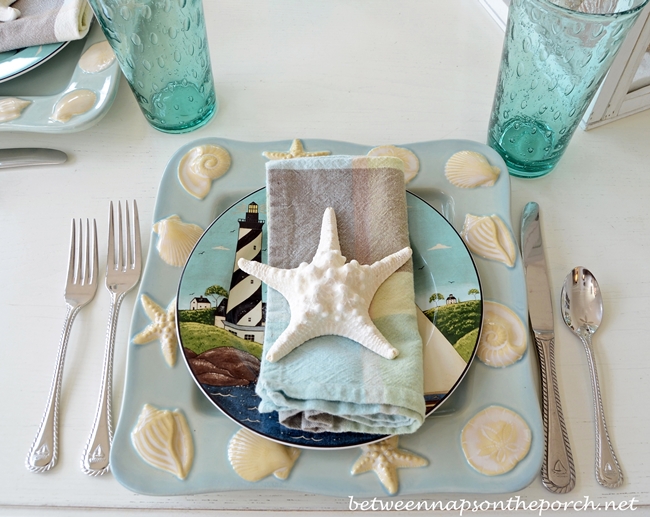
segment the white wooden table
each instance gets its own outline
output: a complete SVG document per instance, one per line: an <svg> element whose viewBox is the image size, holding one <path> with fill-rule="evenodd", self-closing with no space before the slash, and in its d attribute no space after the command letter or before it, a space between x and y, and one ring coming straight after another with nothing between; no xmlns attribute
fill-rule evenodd
<svg viewBox="0 0 650 517"><path fill-rule="evenodd" d="M217 92L222 107L210 125L187 135L163 135L148 126L123 78L113 107L99 124L76 135L1 133L0 147L40 146L63 149L71 158L64 166L0 170L0 265L2 346L0 352L0 515L70 515L72 510L106 509L101 515L137 515L148 509L193 510L192 515L202 515L204 510L285 510L348 511L348 500L289 492L230 492L187 497L147 497L126 491L111 475L91 479L80 472L79 461L93 416L101 367L109 299L102 286L94 302L80 313L72 332L64 376L60 464L53 471L38 475L27 472L23 462L43 412L65 309L62 296L71 217L98 218L101 258L105 255L108 200L138 199L145 250L160 176L169 158L182 144L208 136L254 141L300 138L325 138L374 145L454 138L484 142L504 35L476 0L331 0L327 2L222 0L204 2ZM627 479L619 490L605 490L596 483L593 472L594 438L590 383L583 349L556 314L558 376L578 475L575 491L563 496L551 495L538 479L520 493L488 496L465 494L423 495L421 499L446 502L463 499L497 501L520 495L521 500L620 502L633 500L647 512L650 504L650 443L646 434L650 421L646 407L650 384L650 349L646 332L650 302L650 227L647 197L650 192L650 110L589 132L578 131L556 171L538 180L512 179L512 215L517 235L520 210L531 199L541 204L551 283L558 297L565 274L575 265L588 266L598 278L605 297L605 320L594 341L610 433ZM115 361L115 403L118 409L122 394L127 333L135 296L131 292L122 308Z"/></svg>

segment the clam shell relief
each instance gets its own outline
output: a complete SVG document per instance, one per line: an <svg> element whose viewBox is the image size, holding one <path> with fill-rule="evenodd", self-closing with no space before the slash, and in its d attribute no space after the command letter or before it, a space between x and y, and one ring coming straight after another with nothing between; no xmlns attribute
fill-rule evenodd
<svg viewBox="0 0 650 517"><path fill-rule="evenodd" d="M461 236L472 252L484 258L500 262L511 268L514 266L516 259L516 249L512 235L501 218L497 215L487 216L478 216L467 213L461 233Z"/></svg>
<svg viewBox="0 0 650 517"><path fill-rule="evenodd" d="M131 434L132 443L140 456L145 462L156 468L170 473L182 480L186 478L192 466L194 455L194 448L191 433L184 415L180 411L160 410L149 404L145 404L139 416L138 421Z"/></svg>

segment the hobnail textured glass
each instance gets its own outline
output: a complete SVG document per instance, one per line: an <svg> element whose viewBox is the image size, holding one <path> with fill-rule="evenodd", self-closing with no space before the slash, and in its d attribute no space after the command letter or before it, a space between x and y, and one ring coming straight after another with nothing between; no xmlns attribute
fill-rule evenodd
<svg viewBox="0 0 650 517"><path fill-rule="evenodd" d="M488 142L504 159L512 175L523 177L535 177L544 175L553 169L563 154L574 132L608 70L622 42L648 0L511 0L501 62L488 133Z"/></svg>
<svg viewBox="0 0 650 517"><path fill-rule="evenodd" d="M153 127L163 132L180 133L191 131L207 123L217 110L217 102L215 94L202 4L201 0L89 0L95 14L145 117Z"/></svg>

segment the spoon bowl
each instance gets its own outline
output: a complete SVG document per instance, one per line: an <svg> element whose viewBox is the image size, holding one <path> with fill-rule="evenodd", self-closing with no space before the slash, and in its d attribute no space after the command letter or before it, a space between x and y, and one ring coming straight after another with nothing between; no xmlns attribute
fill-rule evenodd
<svg viewBox="0 0 650 517"><path fill-rule="evenodd" d="M565 278L561 299L562 316L567 326L576 334L594 334L602 323L603 311L603 302L598 282L590 271L582 267L576 267Z"/></svg>
<svg viewBox="0 0 650 517"><path fill-rule="evenodd" d="M596 436L596 478L601 485L608 488L614 488L620 486L623 482L623 475L611 443L607 430L601 396L597 372L592 348L591 337L598 329L602 321L603 313L603 304L602 297L598 282L594 276L588 269L581 267L576 267L566 276L561 294L561 309L564 322L582 341L586 353L591 376L594 403Z"/></svg>

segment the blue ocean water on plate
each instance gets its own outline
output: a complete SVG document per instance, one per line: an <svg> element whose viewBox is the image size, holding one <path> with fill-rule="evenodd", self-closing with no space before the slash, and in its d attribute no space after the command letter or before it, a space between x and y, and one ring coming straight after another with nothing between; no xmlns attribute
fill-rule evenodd
<svg viewBox="0 0 650 517"><path fill-rule="evenodd" d="M313 433L287 428L278 422L278 412L264 413L258 413L258 407L261 399L255 392L255 385L220 387L201 384L204 390L221 410L245 427L264 435L276 437L286 442L305 447L345 447L359 444L361 440L367 442L382 438L384 436L361 433L327 433Z"/></svg>

